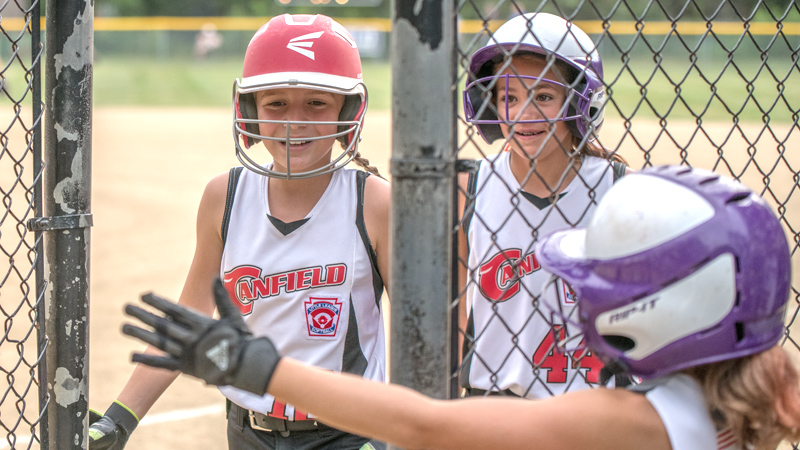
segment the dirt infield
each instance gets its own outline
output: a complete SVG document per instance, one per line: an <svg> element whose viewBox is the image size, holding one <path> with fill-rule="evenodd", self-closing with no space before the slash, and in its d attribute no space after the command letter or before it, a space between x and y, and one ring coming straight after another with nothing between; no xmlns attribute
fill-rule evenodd
<svg viewBox="0 0 800 450"><path fill-rule="evenodd" d="M178 297L192 257L196 209L206 182L212 177L238 164L233 152L230 110L140 109L95 108L93 122L92 213L94 217L91 239L90 377L89 382L90 406L101 411L117 396L131 372L130 354L144 347L120 334L124 304L137 301L139 294L152 290L172 299ZM603 144L615 148L621 143L620 151L637 170L645 163L678 163L684 157L672 142L690 147L687 161L694 166L710 168L717 166L724 174L726 164L736 175L743 173L745 182L761 192L765 179L750 161L749 153L755 153L755 161L771 172L770 185L776 192L777 202L786 203L786 215L791 224L800 224L800 194L794 193L793 176L781 162L776 170L776 142L784 141L790 149L799 143L790 126L774 127L772 134L763 132L760 124L730 132L730 124L703 126L706 134L694 133L697 124L670 124L668 137L656 123L627 127L620 121L608 120L603 132ZM182 376L154 406L128 444L128 450L173 450L177 448L227 449L224 416L224 400L217 390ZM387 112L371 112L367 117L360 151L387 176L391 143L391 118ZM724 143L724 164L711 143ZM785 154L793 168L798 166L800 155ZM3 407L3 419L14 413ZM0 438L0 450L4 450L4 440Z"/></svg>
<svg viewBox="0 0 800 450"><path fill-rule="evenodd" d="M229 114L228 110L99 109L94 111L93 128L92 212L95 220L92 232L90 346L90 405L102 412L122 389L133 367L129 362L130 354L144 347L120 334L120 327L124 321L123 304L138 301L138 295L151 290L175 299L179 294L193 254L196 210L206 181L237 163L232 147ZM227 448L225 429L223 397L215 389L181 376L155 405L129 442L127 449ZM190 414L198 410L203 414L188 418L166 415L181 411Z"/></svg>

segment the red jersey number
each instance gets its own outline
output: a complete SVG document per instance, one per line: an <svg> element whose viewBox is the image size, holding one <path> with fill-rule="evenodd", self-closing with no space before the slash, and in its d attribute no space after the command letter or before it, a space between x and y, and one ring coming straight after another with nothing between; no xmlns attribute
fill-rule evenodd
<svg viewBox="0 0 800 450"><path fill-rule="evenodd" d="M547 334L535 351L533 358L534 366L540 370L547 370L547 383L566 383L568 366L574 369L581 369L585 376L587 381L591 383L599 383L600 371L604 364L586 348L576 351L570 356L556 349L556 344L552 332ZM564 325L554 325L554 332L558 334L560 340L564 339Z"/></svg>

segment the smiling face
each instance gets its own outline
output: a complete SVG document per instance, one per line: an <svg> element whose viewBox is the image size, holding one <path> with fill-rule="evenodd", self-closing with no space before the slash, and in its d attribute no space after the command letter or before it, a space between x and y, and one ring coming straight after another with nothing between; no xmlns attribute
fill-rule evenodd
<svg viewBox="0 0 800 450"><path fill-rule="evenodd" d="M536 158L540 163L553 158L561 160L567 158L572 149L572 135L564 121L553 121L564 116L564 104L567 99L567 87L541 80L542 78L563 83L565 78L552 68L545 71L547 64L544 59L531 55L514 56L511 66L497 73L499 77L495 90L496 94L498 117L505 122L500 124L503 134L507 139L515 158L529 165L532 159ZM534 123L528 121L540 121Z"/></svg>
<svg viewBox="0 0 800 450"><path fill-rule="evenodd" d="M281 88L258 91L255 94L258 120L269 121L259 123L259 134L272 139L263 139L263 143L273 158L273 171L287 173L289 168L294 173L310 171L323 167L330 162L332 147L336 139L337 127L335 123L326 124L321 122L333 122L337 121L344 102L344 95L317 90L298 88ZM287 135L289 142L287 146Z"/></svg>

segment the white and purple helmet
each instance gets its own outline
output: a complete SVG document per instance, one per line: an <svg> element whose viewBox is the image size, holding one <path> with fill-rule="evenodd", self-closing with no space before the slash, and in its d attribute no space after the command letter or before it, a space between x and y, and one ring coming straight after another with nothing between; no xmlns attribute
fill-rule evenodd
<svg viewBox="0 0 800 450"><path fill-rule="evenodd" d="M778 219L762 198L740 183L708 171L676 166L664 166L646 169L624 177L602 198L587 228L557 231L536 244L536 256L543 267L569 283L577 295L579 328L583 331L586 346L608 365L635 376L653 378L686 368L754 354L774 346L785 331L784 322L791 281L790 256L787 240Z"/></svg>
<svg viewBox="0 0 800 450"><path fill-rule="evenodd" d="M463 93L463 99L466 121L476 125L481 136L489 143L503 137L500 125L503 121L499 118L490 93L495 85L495 72L498 66L511 59L513 55L521 53L532 53L555 59L568 66L575 76L567 86L553 79L545 81L565 86L571 92L568 96L570 104L556 121L566 121L573 134L581 139L594 140L603 120L603 113L606 100L601 60L595 44L581 29L560 17L546 13L530 13L517 16L503 24L492 36L486 45L475 52L470 59L468 83ZM527 121L516 121L516 123L546 122L546 118Z"/></svg>

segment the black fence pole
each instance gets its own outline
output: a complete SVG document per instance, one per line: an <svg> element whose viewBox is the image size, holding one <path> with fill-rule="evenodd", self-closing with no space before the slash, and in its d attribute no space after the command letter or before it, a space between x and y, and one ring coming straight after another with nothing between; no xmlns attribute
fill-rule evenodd
<svg viewBox="0 0 800 450"><path fill-rule="evenodd" d="M390 375L391 382L409 387L435 398L450 397L450 308L452 277L450 273L452 227L455 125L456 98L453 90L455 27L452 2L448 0L395 0L392 21L391 53L392 63L392 200L391 249L392 253Z"/></svg>
<svg viewBox="0 0 800 450"><path fill-rule="evenodd" d="M44 215L34 226L45 235L45 254L48 269L46 290L48 348L46 353L50 403L47 409L49 449L88 449L86 417L88 409L88 371L89 268L91 212L91 139L94 5L93 0L49 0L46 5L45 114L44 134L45 140Z"/></svg>

